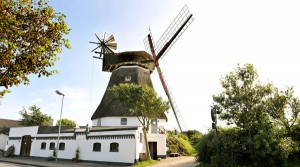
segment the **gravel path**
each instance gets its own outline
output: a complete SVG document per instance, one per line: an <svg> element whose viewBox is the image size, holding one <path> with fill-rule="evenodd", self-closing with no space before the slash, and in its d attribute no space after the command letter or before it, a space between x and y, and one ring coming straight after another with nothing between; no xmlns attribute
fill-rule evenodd
<svg viewBox="0 0 300 167"><path fill-rule="evenodd" d="M186 156L183 156L179 157L167 157L167 159L163 159L157 163L153 165L147 166L150 167L194 167L198 164L196 163L195 162L195 157Z"/></svg>

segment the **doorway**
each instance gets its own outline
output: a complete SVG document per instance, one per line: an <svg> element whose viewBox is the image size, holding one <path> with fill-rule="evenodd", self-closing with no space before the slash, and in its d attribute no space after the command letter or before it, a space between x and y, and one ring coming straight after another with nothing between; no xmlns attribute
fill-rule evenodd
<svg viewBox="0 0 300 167"><path fill-rule="evenodd" d="M21 145L20 156L30 157L28 156L30 156L31 144L31 139L32 139L30 135L26 135L22 137L22 141Z"/></svg>
<svg viewBox="0 0 300 167"><path fill-rule="evenodd" d="M157 160L157 142L148 142L149 146L150 153L151 157L153 160Z"/></svg>

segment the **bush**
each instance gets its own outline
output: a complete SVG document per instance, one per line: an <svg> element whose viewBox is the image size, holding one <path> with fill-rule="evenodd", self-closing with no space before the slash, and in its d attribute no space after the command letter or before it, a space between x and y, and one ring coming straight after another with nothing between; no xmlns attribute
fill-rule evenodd
<svg viewBox="0 0 300 167"><path fill-rule="evenodd" d="M169 147L170 153L178 153L178 146L176 145L170 145Z"/></svg>
<svg viewBox="0 0 300 167"><path fill-rule="evenodd" d="M259 131L251 136L247 133L239 129L230 128L228 129L221 129L217 135L215 131L211 131L203 136L197 146L197 162L208 163L213 166L223 167L232 166L251 166L274 167L281 166L285 165L286 160L299 151L297 143L290 138L286 137L278 136L279 132L274 131L274 129L267 132L265 131Z"/></svg>
<svg viewBox="0 0 300 167"><path fill-rule="evenodd" d="M179 141L180 148L184 149L182 151L187 155L191 155L196 154L195 150L194 149L189 142L189 141L182 138L178 138L177 140Z"/></svg>

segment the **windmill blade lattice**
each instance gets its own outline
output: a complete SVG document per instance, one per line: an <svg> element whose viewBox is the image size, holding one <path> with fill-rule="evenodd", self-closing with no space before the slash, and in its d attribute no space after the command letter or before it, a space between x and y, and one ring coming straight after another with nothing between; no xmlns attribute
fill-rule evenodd
<svg viewBox="0 0 300 167"><path fill-rule="evenodd" d="M101 59L103 55L104 54L111 53L115 53L112 50L112 49L115 50L117 49L117 43L114 43L115 39L113 35L110 35L106 40L105 37L106 33L103 33L103 37L101 40L96 33L95 35L98 40L98 42L89 42L97 45L99 45L90 52L94 52L98 54L99 54L99 55L98 59L99 58ZM96 50L100 48L100 52L96 51Z"/></svg>
<svg viewBox="0 0 300 167"><path fill-rule="evenodd" d="M175 43L179 38L185 31L194 20L193 16L190 12L186 4L172 22L169 26L165 31L164 33L156 43L155 42L154 48L157 55L162 58ZM151 54L149 45L147 37L146 37L144 41L145 47L147 52ZM165 46L168 42L172 42L167 46L167 48L165 51L164 48ZM164 50L161 56L159 53L163 50ZM153 38L150 31L151 38L153 39ZM174 38L176 39L171 39Z"/></svg>

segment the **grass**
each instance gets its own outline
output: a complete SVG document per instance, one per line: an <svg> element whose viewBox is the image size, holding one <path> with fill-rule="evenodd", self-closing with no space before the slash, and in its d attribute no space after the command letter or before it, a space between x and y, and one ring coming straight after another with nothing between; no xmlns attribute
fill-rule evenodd
<svg viewBox="0 0 300 167"><path fill-rule="evenodd" d="M146 161L140 161L134 164L133 166L138 167L144 167L150 165L151 165L157 162L157 160L150 160Z"/></svg>
<svg viewBox="0 0 300 167"><path fill-rule="evenodd" d="M195 156L196 155L196 151L195 150L190 143L190 142L182 138L177 138L178 141L183 145L185 150L183 151L188 155Z"/></svg>

